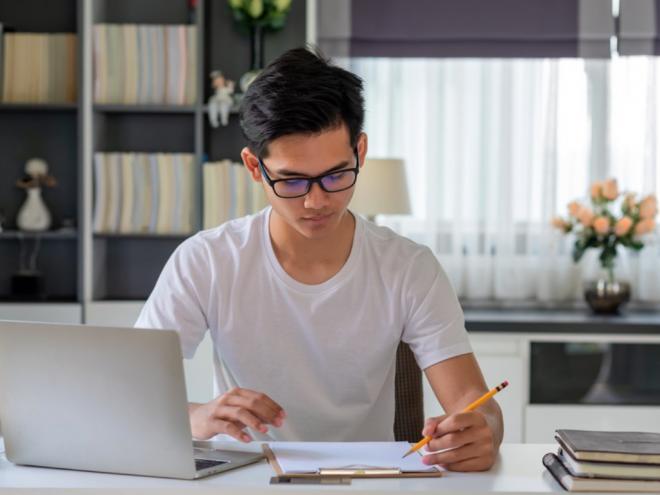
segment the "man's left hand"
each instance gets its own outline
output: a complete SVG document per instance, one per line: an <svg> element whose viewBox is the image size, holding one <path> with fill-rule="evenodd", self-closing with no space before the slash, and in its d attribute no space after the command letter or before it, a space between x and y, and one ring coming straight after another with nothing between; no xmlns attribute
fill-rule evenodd
<svg viewBox="0 0 660 495"><path fill-rule="evenodd" d="M450 449L442 452L426 454L422 460L426 465L439 465L451 471L482 471L490 469L495 462L497 450L493 433L484 415L478 411L456 413L428 419L425 424L422 434L433 438L426 446L427 451L433 452Z"/></svg>

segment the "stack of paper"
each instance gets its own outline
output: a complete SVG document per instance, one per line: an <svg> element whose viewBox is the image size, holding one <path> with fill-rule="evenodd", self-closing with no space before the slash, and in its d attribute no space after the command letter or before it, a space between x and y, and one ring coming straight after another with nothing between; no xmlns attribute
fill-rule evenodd
<svg viewBox="0 0 660 495"><path fill-rule="evenodd" d="M423 464L421 455L415 454L403 458L404 454L410 449L410 444L406 442L274 442L269 444L283 472L287 474L326 473L330 470L394 470L402 473L413 472L438 472L436 467Z"/></svg>

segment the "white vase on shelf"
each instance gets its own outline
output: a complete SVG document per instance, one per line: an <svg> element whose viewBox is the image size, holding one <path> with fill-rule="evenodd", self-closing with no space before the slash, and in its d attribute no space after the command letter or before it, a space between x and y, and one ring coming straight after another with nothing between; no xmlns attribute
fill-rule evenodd
<svg viewBox="0 0 660 495"><path fill-rule="evenodd" d="M42 198L40 187L34 187L26 190L27 194L27 198L19 210L17 218L17 224L20 230L29 231L47 231L51 224L51 216Z"/></svg>

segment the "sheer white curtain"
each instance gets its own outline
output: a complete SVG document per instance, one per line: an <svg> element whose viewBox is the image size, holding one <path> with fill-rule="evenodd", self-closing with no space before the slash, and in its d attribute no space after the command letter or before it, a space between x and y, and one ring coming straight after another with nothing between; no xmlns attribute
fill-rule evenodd
<svg viewBox="0 0 660 495"><path fill-rule="evenodd" d="M510 301L552 302L582 299L582 282L597 275L596 251L576 266L569 257L573 241L549 227L550 218L562 212L570 200L585 197L590 181L616 175L623 187L645 193L658 191L656 167L658 133L655 124L657 93L654 76L655 62L639 62L641 74L627 75L630 67L617 67L616 63L635 65L631 61L523 60L351 59L348 66L365 80L367 115L365 124L371 157L403 157L406 161L413 211L412 217L381 217L380 222L434 250L462 299ZM619 273L632 281L636 299L660 301L660 256L657 246L648 246L640 256L619 255ZM619 92L635 92L635 105L620 100Z"/></svg>

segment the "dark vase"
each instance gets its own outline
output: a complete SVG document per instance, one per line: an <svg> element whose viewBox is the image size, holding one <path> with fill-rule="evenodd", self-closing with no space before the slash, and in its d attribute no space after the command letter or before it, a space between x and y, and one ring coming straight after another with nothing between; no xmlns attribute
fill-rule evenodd
<svg viewBox="0 0 660 495"><path fill-rule="evenodd" d="M630 284L626 282L620 282L604 278L588 284L585 288L585 297L586 301L594 313L603 314L615 314L619 312L621 306L630 300Z"/></svg>
<svg viewBox="0 0 660 495"><path fill-rule="evenodd" d="M264 66L264 34L262 26L253 26L250 31L251 51L250 70L261 70Z"/></svg>
<svg viewBox="0 0 660 495"><path fill-rule="evenodd" d="M239 85L242 91L245 92L249 85L264 67L264 30L262 26L255 26L250 27L250 69L240 77Z"/></svg>

